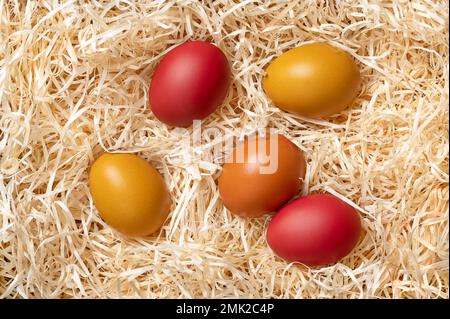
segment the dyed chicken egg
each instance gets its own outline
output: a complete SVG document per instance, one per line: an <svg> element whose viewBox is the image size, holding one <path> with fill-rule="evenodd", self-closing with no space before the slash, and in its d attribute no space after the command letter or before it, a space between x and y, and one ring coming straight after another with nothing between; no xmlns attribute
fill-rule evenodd
<svg viewBox="0 0 450 319"><path fill-rule="evenodd" d="M218 106L222 103L227 93L230 83L230 71L227 58L219 48L207 42L199 41L185 43L176 47L164 56L156 68L150 84L149 95L150 106L155 116L161 121L169 125L180 127L186 127L191 125L193 121L203 119L215 111Z"/></svg>
<svg viewBox="0 0 450 319"><path fill-rule="evenodd" d="M94 163L90 171L89 180L90 191L95 205L104 221L122 233L129 236L143 236L151 234L158 230L168 216L170 204L169 196L166 186L162 177L152 165L138 156L130 154L118 154L104 153Z"/></svg>
<svg viewBox="0 0 450 319"><path fill-rule="evenodd" d="M258 134L248 137L241 143L234 148L223 167L218 183L220 196L225 206L233 213L245 217L257 217L274 211L298 193L301 188L305 174L306 165L302 151L293 143L281 134L267 134L263 136Z"/></svg>
<svg viewBox="0 0 450 319"><path fill-rule="evenodd" d="M340 111L349 106L358 94L361 81L359 70L351 55L340 49L325 43L311 43L289 50L271 62L267 69L263 84L264 89L275 105L282 109L299 115L317 117L329 115Z"/></svg>
<svg viewBox="0 0 450 319"><path fill-rule="evenodd" d="M361 231L361 223L359 215L350 205L330 194L315 194L299 198L282 207L274 216L270 222L267 231L267 240L269 245L275 253L286 260L299 262L311 266L316 266L334 263L349 254L358 243Z"/></svg>

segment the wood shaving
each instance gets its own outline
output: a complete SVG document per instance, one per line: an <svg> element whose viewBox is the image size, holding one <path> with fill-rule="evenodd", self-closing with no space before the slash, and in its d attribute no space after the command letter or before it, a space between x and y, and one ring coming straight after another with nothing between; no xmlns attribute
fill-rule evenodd
<svg viewBox="0 0 450 319"><path fill-rule="evenodd" d="M407 1L330 0L168 1L57 1L0 1L0 298L212 298L236 297L281 298L449 298L448 252L449 248L448 206L449 188L448 100L449 78L448 45L448 2L423 0ZM266 243L265 232L270 216L246 220L230 214L220 201L216 182L224 156L212 157L214 143L202 142L202 161L182 162L175 160L189 153L177 131L157 121L148 107L147 87L159 59L175 46L189 40L211 41L227 54L233 74L233 84L223 106L203 122L203 127L217 127L225 137L250 132L261 127L277 128L304 150L308 165L303 193L330 192L354 206L362 216L364 232L359 245L349 256L334 265L315 269L288 263L274 255ZM314 41L326 41L349 52L358 61L364 81L360 95L347 110L324 119L309 119L289 114L275 107L261 88L265 68L276 57L291 48ZM135 153L150 161L163 175L174 199L171 214L160 231L149 238L126 239L103 222L93 204L87 181L90 165L102 151Z"/></svg>

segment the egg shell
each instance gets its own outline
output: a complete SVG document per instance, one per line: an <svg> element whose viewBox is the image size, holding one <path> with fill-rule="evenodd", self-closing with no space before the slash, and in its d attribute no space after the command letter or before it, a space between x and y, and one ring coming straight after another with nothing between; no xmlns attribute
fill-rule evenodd
<svg viewBox="0 0 450 319"><path fill-rule="evenodd" d="M169 195L166 186L162 177L152 165L143 159L134 154L104 153L93 163L89 176L89 187L95 205L105 222L122 233L129 236L144 236L152 234L159 229L168 216L170 205Z"/></svg>
<svg viewBox="0 0 450 319"><path fill-rule="evenodd" d="M230 71L227 58L219 48L207 42L199 41L185 43L176 47L166 54L158 64L151 80L149 92L149 101L152 112L161 121L169 125L181 127L186 127L191 125L193 121L203 119L215 111L218 106L222 103L227 93L230 83Z"/></svg>
<svg viewBox="0 0 450 319"><path fill-rule="evenodd" d="M339 112L349 106L358 94L360 88L361 78L358 67L351 55L346 52L327 43L312 43L288 50L269 64L263 83L264 90L276 106L284 110L303 116L318 117L330 115Z"/></svg>
<svg viewBox="0 0 450 319"><path fill-rule="evenodd" d="M284 136L279 134L268 134L264 136L257 134L246 138L243 142L237 145L227 159L220 176L218 182L220 196L225 206L233 213L245 217L257 217L274 211L298 193L302 186L306 168L305 160L302 152L297 146Z"/></svg>
<svg viewBox="0 0 450 319"><path fill-rule="evenodd" d="M350 205L330 194L315 194L299 198L287 204L276 213L270 222L267 231L267 240L269 245L276 254L288 261L295 261L310 266L324 265L336 262L349 254L358 243L361 231L361 223L359 215Z"/></svg>

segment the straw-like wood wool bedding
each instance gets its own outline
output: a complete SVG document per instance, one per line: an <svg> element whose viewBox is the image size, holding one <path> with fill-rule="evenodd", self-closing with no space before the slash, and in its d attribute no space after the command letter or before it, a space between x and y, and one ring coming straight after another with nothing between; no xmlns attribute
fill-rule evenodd
<svg viewBox="0 0 450 319"><path fill-rule="evenodd" d="M448 298L448 177L448 2L423 0L369 1L291 1L287 0L255 1L42 1L0 0L0 298L144 297L159 298L197 297L372 298ZM204 121L203 127L218 127L225 135L251 133L262 127L278 128L304 151L308 165L303 193L330 192L356 207L361 216L364 230L359 246L347 257L335 265L315 269L288 263L275 256L266 244L265 231L270 216L242 220L226 211L218 196L217 179L224 156L212 160L209 140L203 140L203 160L184 163L174 160L187 151L175 130L154 119L147 100L148 84L158 60L174 46L193 39L210 41L221 48L229 59L233 75L232 87L222 107ZM318 120L299 117L276 108L264 93L261 81L269 61L289 49L313 41L327 41L351 53L358 62L363 78L362 91L352 106L339 114ZM125 238L102 222L92 202L87 183L89 166L103 150L135 153L150 161L163 175L173 198L172 210L162 229L152 237L135 239Z"/></svg>

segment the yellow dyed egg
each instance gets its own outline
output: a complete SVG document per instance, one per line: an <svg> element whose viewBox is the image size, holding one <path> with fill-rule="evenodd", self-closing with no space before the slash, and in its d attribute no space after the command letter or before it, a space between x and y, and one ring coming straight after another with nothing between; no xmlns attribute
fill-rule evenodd
<svg viewBox="0 0 450 319"><path fill-rule="evenodd" d="M264 89L275 105L286 111L304 116L317 117L324 116L339 112L349 106L358 94L361 81L359 70L352 56L344 51L326 43L311 43L289 50L271 62L267 69L263 84Z"/></svg>
<svg viewBox="0 0 450 319"><path fill-rule="evenodd" d="M105 153L98 158L92 166L89 177L89 186L94 203L104 221L122 233L129 236L143 236L151 234L158 230L168 216L170 204L169 196L166 186L162 177L152 165L138 156L130 154L117 154Z"/></svg>

